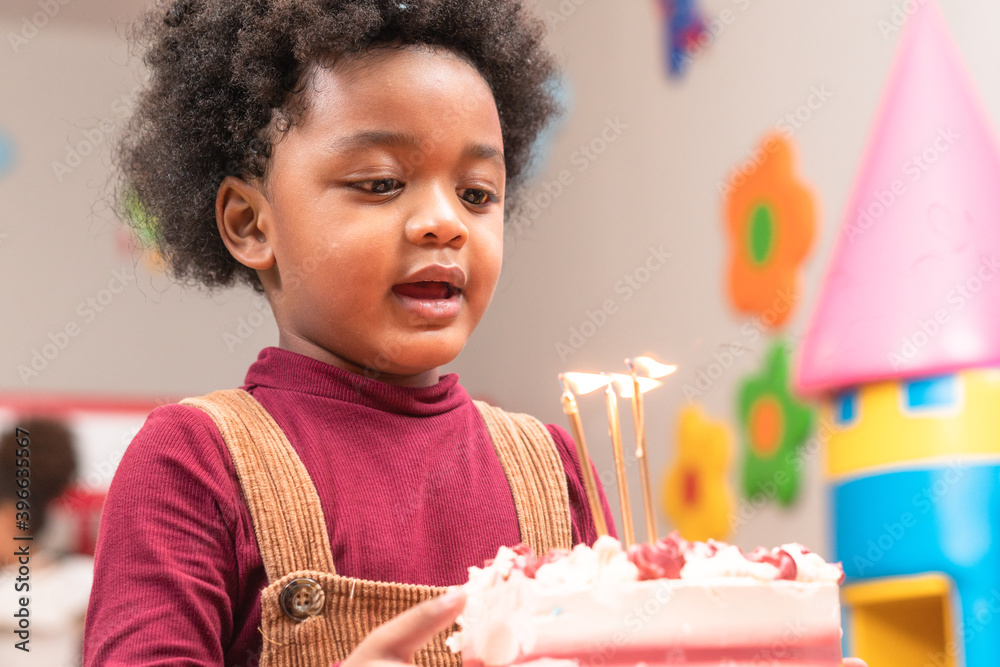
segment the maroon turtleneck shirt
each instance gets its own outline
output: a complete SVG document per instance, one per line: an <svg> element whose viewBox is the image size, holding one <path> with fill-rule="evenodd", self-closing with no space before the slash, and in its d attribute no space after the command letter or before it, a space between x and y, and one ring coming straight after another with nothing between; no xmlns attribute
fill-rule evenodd
<svg viewBox="0 0 1000 667"><path fill-rule="evenodd" d="M510 489L482 419L455 374L445 375L431 387L399 387L364 378L303 355L277 348L265 348L247 373L245 387L277 421L305 466L318 490L338 574L372 580L443 586L465 583L468 568L495 556L498 546L520 543L518 523ZM84 666L257 666L260 649L260 592L267 582L249 513L228 451L210 416L191 406L169 405L154 410L127 450L112 481L102 519L84 643ZM574 446L565 430L549 425L567 474L574 543L592 543L596 537ZM602 491L602 502L609 527L613 519Z"/></svg>

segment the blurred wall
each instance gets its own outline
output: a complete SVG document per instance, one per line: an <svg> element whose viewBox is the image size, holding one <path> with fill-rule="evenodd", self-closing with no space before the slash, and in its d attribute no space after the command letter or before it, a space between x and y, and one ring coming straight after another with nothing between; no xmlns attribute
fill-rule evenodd
<svg viewBox="0 0 1000 667"><path fill-rule="evenodd" d="M805 266L807 290L785 336L794 343L801 336L838 227L900 33L882 25L905 0L705 0L702 4L716 36L680 81L666 78L662 27L655 0L537 0L550 28L550 42L565 66L570 112L553 136L543 170L527 194L538 210L519 219L507 235L504 272L491 310L459 359L452 366L471 393L563 425L556 374L565 370L620 370L622 358L649 352L681 369L648 399L648 431L654 475L658 482L670 455L683 388L734 342L749 347L700 399L714 417L734 422L735 383L757 368L767 340L747 337L723 294L726 254L718 186L766 133L820 90L822 103L794 128L801 173L821 195L821 238ZM0 74L5 102L0 109L0 147L13 146L13 162L0 170L0 267L5 315L0 321L0 389L4 392L91 392L178 397L239 385L260 348L277 343L276 330L256 296L240 289L208 296L173 284L130 251L107 205L109 135L127 113L141 72L121 36L135 8L123 0L6 1L0 7ZM1000 4L986 0L941 0L941 5L991 116L1000 123L1000 55L994 33L1000 18ZM811 458L804 494L794 510L765 506L734 537L741 546L799 541L826 551L825 501L818 456ZM595 462L605 480L612 481L612 462L601 398L588 396L580 401ZM629 299L615 285L645 262L653 248L670 256ZM576 350L570 334L609 298L616 311ZM600 136L607 140L602 153L591 157L580 151ZM640 534L638 477L632 470L632 498Z"/></svg>

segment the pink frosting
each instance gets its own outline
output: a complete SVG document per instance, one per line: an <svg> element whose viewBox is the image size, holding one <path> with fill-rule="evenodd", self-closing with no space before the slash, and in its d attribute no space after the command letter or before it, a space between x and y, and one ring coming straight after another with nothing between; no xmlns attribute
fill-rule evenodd
<svg viewBox="0 0 1000 667"><path fill-rule="evenodd" d="M777 548L769 551L764 547L758 547L745 556L750 562L759 562L771 564L778 569L778 580L795 580L797 577L798 569L795 560L788 552L783 549Z"/></svg>
<svg viewBox="0 0 1000 667"><path fill-rule="evenodd" d="M668 536L655 543L644 543L632 545L628 551L628 556L632 563L639 569L639 580L662 579L679 579L681 570L684 566L686 561L685 553L689 550L689 543L675 531Z"/></svg>
<svg viewBox="0 0 1000 667"><path fill-rule="evenodd" d="M658 579L680 579L682 570L690 558L700 562L711 561L724 549L729 554L734 553L729 544L712 540L705 542L688 542L675 531L654 543L641 543L631 546L627 552L628 559L637 567L639 581ZM747 554L738 549L734 550L748 562L769 564L777 571L774 580L797 580L801 574L795 557L784 548L767 549L763 547L758 547ZM541 556L536 555L528 544L523 543L511 548L515 555L512 568L521 571L527 578L534 578L539 568L546 564L560 560L571 552L556 548ZM795 545L790 545L794 552L798 550L804 555L810 553L808 549ZM841 569L840 583L844 583L842 569L838 563L833 565Z"/></svg>
<svg viewBox="0 0 1000 667"><path fill-rule="evenodd" d="M520 567L527 578L534 578L537 571L541 566L558 560L569 554L568 550L554 548L542 556L537 556L529 545L522 543L512 549L518 556L523 557L523 564L520 557L515 562L515 567Z"/></svg>

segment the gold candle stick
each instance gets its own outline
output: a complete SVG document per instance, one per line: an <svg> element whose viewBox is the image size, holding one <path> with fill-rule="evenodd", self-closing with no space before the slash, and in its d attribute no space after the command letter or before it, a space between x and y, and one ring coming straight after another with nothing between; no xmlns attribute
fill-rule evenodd
<svg viewBox="0 0 1000 667"><path fill-rule="evenodd" d="M622 537L623 546L627 549L634 543L634 530L627 484L626 468L621 440L620 421L617 399L615 392L614 382L609 382L605 389L610 434L612 443L617 479L617 484L623 524Z"/></svg>
<svg viewBox="0 0 1000 667"><path fill-rule="evenodd" d="M664 377L676 371L676 366L662 364L649 357L638 357L634 359L626 359L625 362L629 370L632 389L631 395L636 445L636 456L639 467L647 536L647 541L653 543L658 539L656 524L655 507L646 448L643 393L648 390L640 387L640 381L649 378ZM640 378L638 374L639 369L643 371L646 377ZM648 387L650 389L661 384L657 383Z"/></svg>
<svg viewBox="0 0 1000 667"><path fill-rule="evenodd" d="M625 539L629 545L635 544L635 530L632 523L632 510L628 495L625 457L621 443L621 419L618 412L618 399L612 395L608 402L608 421L613 422L611 440L615 450L615 466L618 471L618 485L619 499L622 505L622 521L625 525L623 530ZM640 394L660 385L658 381L643 377L634 384L630 376L619 373L607 373L612 382L609 388L614 387L622 398L632 398L637 387ZM614 407L612 411L612 399Z"/></svg>
<svg viewBox="0 0 1000 667"><path fill-rule="evenodd" d="M562 401L563 409L568 418L581 467L586 494L597 532L599 537L608 535L607 525L597 490L596 482L591 465L578 408L571 385L582 394L595 390L603 384L598 382L591 387L577 387L574 382L588 379L580 376L589 376L593 374L571 373L566 373L558 375L563 388Z"/></svg>

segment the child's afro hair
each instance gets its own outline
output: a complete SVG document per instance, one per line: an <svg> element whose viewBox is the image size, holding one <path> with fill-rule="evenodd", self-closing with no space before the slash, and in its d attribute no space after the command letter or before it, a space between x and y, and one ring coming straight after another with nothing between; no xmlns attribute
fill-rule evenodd
<svg viewBox="0 0 1000 667"><path fill-rule="evenodd" d="M121 215L162 255L173 277L215 289L240 282L263 291L255 271L235 261L221 240L214 217L217 189L226 174L249 179L264 178L275 132L287 131L307 103L302 98L308 67L377 46L423 44L450 49L472 62L491 88L499 115L504 141L508 203L524 176L535 138L558 110L550 91L557 67L543 44L543 25L517 0L179 0L159 3L137 26L137 39L151 78L140 94L115 156L120 174L118 204Z"/></svg>

